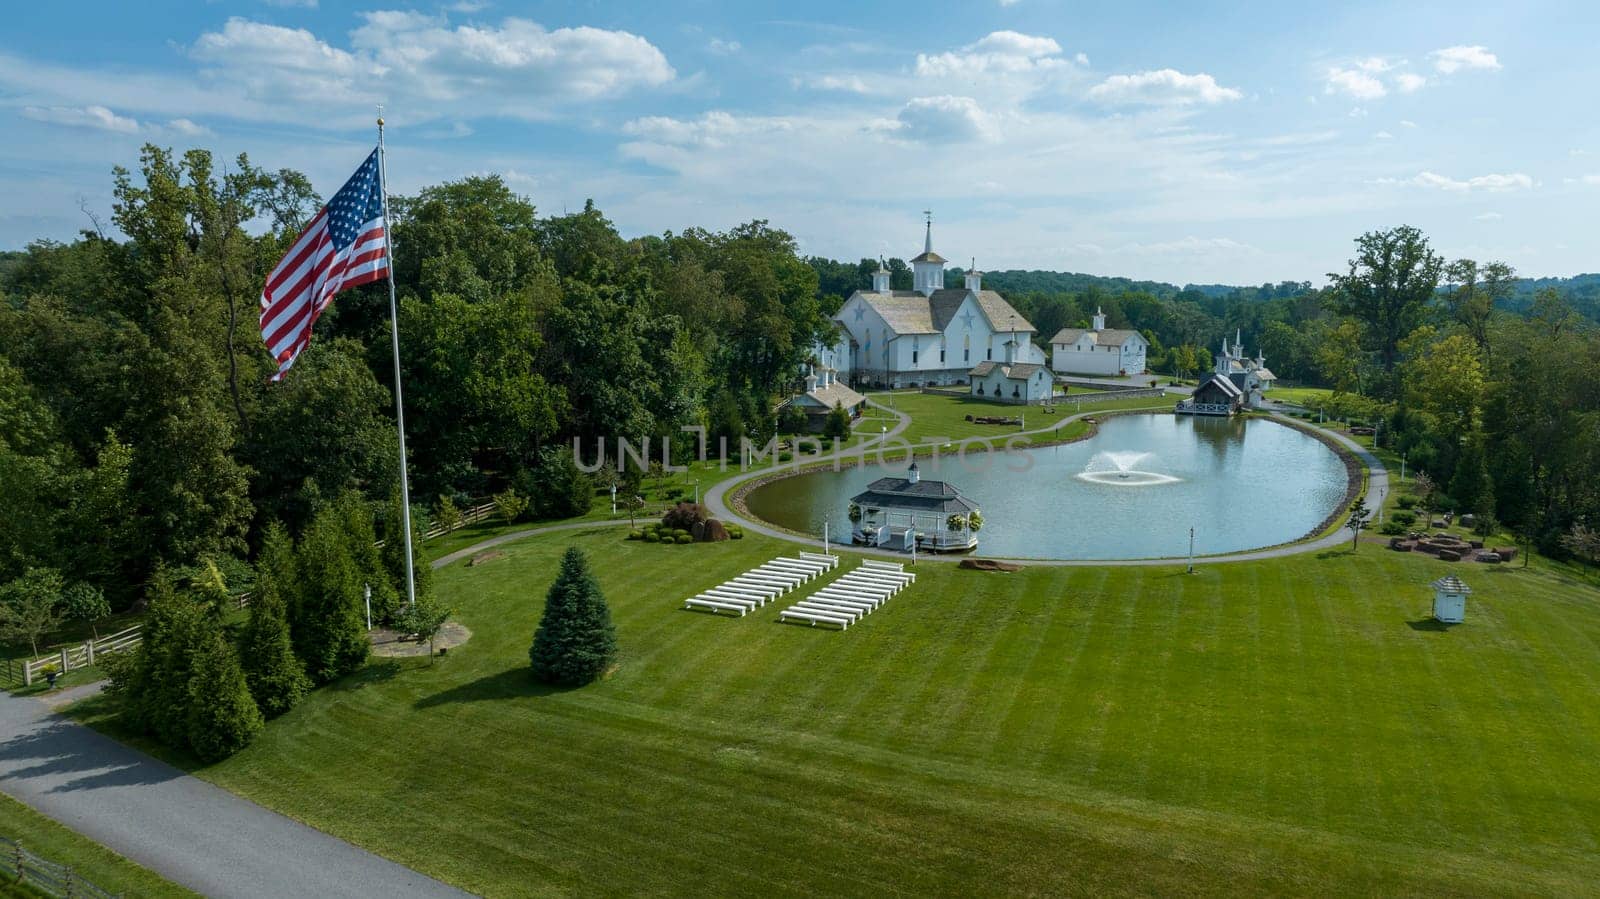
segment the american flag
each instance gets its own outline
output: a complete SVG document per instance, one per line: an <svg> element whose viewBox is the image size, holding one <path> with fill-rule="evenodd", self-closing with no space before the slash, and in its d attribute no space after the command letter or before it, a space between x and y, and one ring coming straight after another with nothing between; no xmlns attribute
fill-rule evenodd
<svg viewBox="0 0 1600 899"><path fill-rule="evenodd" d="M279 367L272 380L280 380L312 338L312 326L332 299L343 290L383 279L388 273L388 244L384 227L383 200L378 151L374 151L355 173L302 231L291 248L269 276L260 299L260 322L263 339Z"/></svg>

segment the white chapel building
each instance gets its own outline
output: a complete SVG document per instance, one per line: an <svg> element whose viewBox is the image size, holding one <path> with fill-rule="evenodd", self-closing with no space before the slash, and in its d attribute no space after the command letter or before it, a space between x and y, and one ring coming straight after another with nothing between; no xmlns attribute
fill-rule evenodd
<svg viewBox="0 0 1600 899"><path fill-rule="evenodd" d="M1146 366L1146 355L1149 345L1148 340L1137 331L1105 328L1105 314L1097 308L1090 329L1063 328L1051 339L1052 351L1051 367L1057 372L1090 375L1127 375L1144 373Z"/></svg>
<svg viewBox="0 0 1600 899"><path fill-rule="evenodd" d="M862 386L900 387L967 383L974 369L984 362L1045 365L1045 353L1032 343L1036 329L996 291L982 289L982 272L967 271L963 288L944 288L945 259L932 250L930 220L926 228L924 252L913 259L913 290L890 290L890 272L882 265L873 275L872 289L854 291L834 318L844 332L837 347L823 348L839 360L833 367L855 384Z"/></svg>

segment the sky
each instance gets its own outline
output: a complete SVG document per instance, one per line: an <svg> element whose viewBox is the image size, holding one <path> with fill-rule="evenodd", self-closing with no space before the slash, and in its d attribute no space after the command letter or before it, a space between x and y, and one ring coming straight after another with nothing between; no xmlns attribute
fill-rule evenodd
<svg viewBox="0 0 1600 899"><path fill-rule="evenodd" d="M1057 0L976 0L954 3L723 0L409 3L402 0L103 0L7 9L0 54L0 250L43 238L65 240L111 215L112 166L136 167L142 144L209 148L225 159L246 151L257 166L303 170L325 197L337 189L375 143L375 106L385 104L390 190L399 194L467 175L496 173L546 215L579 209L591 197L625 235L732 226L758 217L795 235L803 253L850 259L921 252L923 210L933 211L935 249L954 262L984 269L1049 269L1188 283L1320 282L1346 262L1359 233L1405 223L1421 227L1445 256L1507 261L1529 277L1600 271L1600 6L1592 3L1349 3L1323 10L1296 3L1070 3Z"/></svg>

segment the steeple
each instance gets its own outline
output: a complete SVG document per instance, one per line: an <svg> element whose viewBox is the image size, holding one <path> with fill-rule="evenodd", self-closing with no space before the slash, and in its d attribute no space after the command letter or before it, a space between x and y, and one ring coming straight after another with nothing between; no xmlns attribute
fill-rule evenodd
<svg viewBox="0 0 1600 899"><path fill-rule="evenodd" d="M890 282L891 274L886 265L881 255L879 269L873 273L873 292L879 294L888 294L890 291Z"/></svg>
<svg viewBox="0 0 1600 899"><path fill-rule="evenodd" d="M976 293L982 291L981 282L983 273L977 270L974 257L970 267L965 275L965 288L969 291Z"/></svg>
<svg viewBox="0 0 1600 899"><path fill-rule="evenodd" d="M925 228L925 247L923 253L912 260L914 275L914 289L927 296L944 287L944 266L946 262L944 258L933 252L931 240L931 211L925 210L926 223Z"/></svg>
<svg viewBox="0 0 1600 899"><path fill-rule="evenodd" d="M1105 329L1105 316L1101 308L1097 306L1097 310L1093 317L1093 326L1092 330L1097 332Z"/></svg>

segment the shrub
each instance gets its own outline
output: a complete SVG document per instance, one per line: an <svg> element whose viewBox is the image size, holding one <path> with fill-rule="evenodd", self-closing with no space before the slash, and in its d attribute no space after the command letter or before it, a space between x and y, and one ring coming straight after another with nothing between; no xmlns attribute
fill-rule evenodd
<svg viewBox="0 0 1600 899"><path fill-rule="evenodd" d="M702 522L711 517L708 509L703 504L681 502L665 513L661 520L661 525L674 532L674 537L678 532L685 533L697 523Z"/></svg>
<svg viewBox="0 0 1600 899"><path fill-rule="evenodd" d="M694 542L693 537L688 534L679 534L674 538L676 543L681 545L686 544L690 544Z"/></svg>
<svg viewBox="0 0 1600 899"><path fill-rule="evenodd" d="M1396 498L1396 504L1400 510L1411 510L1418 504L1419 498L1413 495L1405 494Z"/></svg>
<svg viewBox="0 0 1600 899"><path fill-rule="evenodd" d="M569 686L579 686L592 682L603 674L616 656L616 637L606 602L582 552L573 546L565 552L557 578L547 593L545 609L530 649L530 662L534 675L543 682Z"/></svg>
<svg viewBox="0 0 1600 899"><path fill-rule="evenodd" d="M824 423L823 434L824 438L830 440L836 439L844 441L849 439L851 432L851 419L849 414L840 404L836 404L834 409L830 411Z"/></svg>
<svg viewBox="0 0 1600 899"><path fill-rule="evenodd" d="M1409 526L1415 523L1417 517L1414 512L1403 510L1397 510L1391 514L1391 520L1405 526Z"/></svg>
<svg viewBox="0 0 1600 899"><path fill-rule="evenodd" d="M728 531L730 539L737 540L743 539L744 535L743 529L736 526L728 526Z"/></svg>
<svg viewBox="0 0 1600 899"><path fill-rule="evenodd" d="M643 537L643 541L651 543L660 543L661 538L658 532L652 530L644 532Z"/></svg>
<svg viewBox="0 0 1600 899"><path fill-rule="evenodd" d="M513 523L523 515L528 506L528 500L510 489L492 497L497 515L507 524Z"/></svg>
<svg viewBox="0 0 1600 899"><path fill-rule="evenodd" d="M1406 525L1392 517L1383 524L1379 529L1381 534L1390 536L1399 535L1406 533Z"/></svg>
<svg viewBox="0 0 1600 899"><path fill-rule="evenodd" d="M644 535L643 531L636 529L630 530L626 539L636 541L642 539Z"/></svg>
<svg viewBox="0 0 1600 899"><path fill-rule="evenodd" d="M781 463L786 463L793 460L793 453L789 451L781 451L778 456L778 461Z"/></svg>

